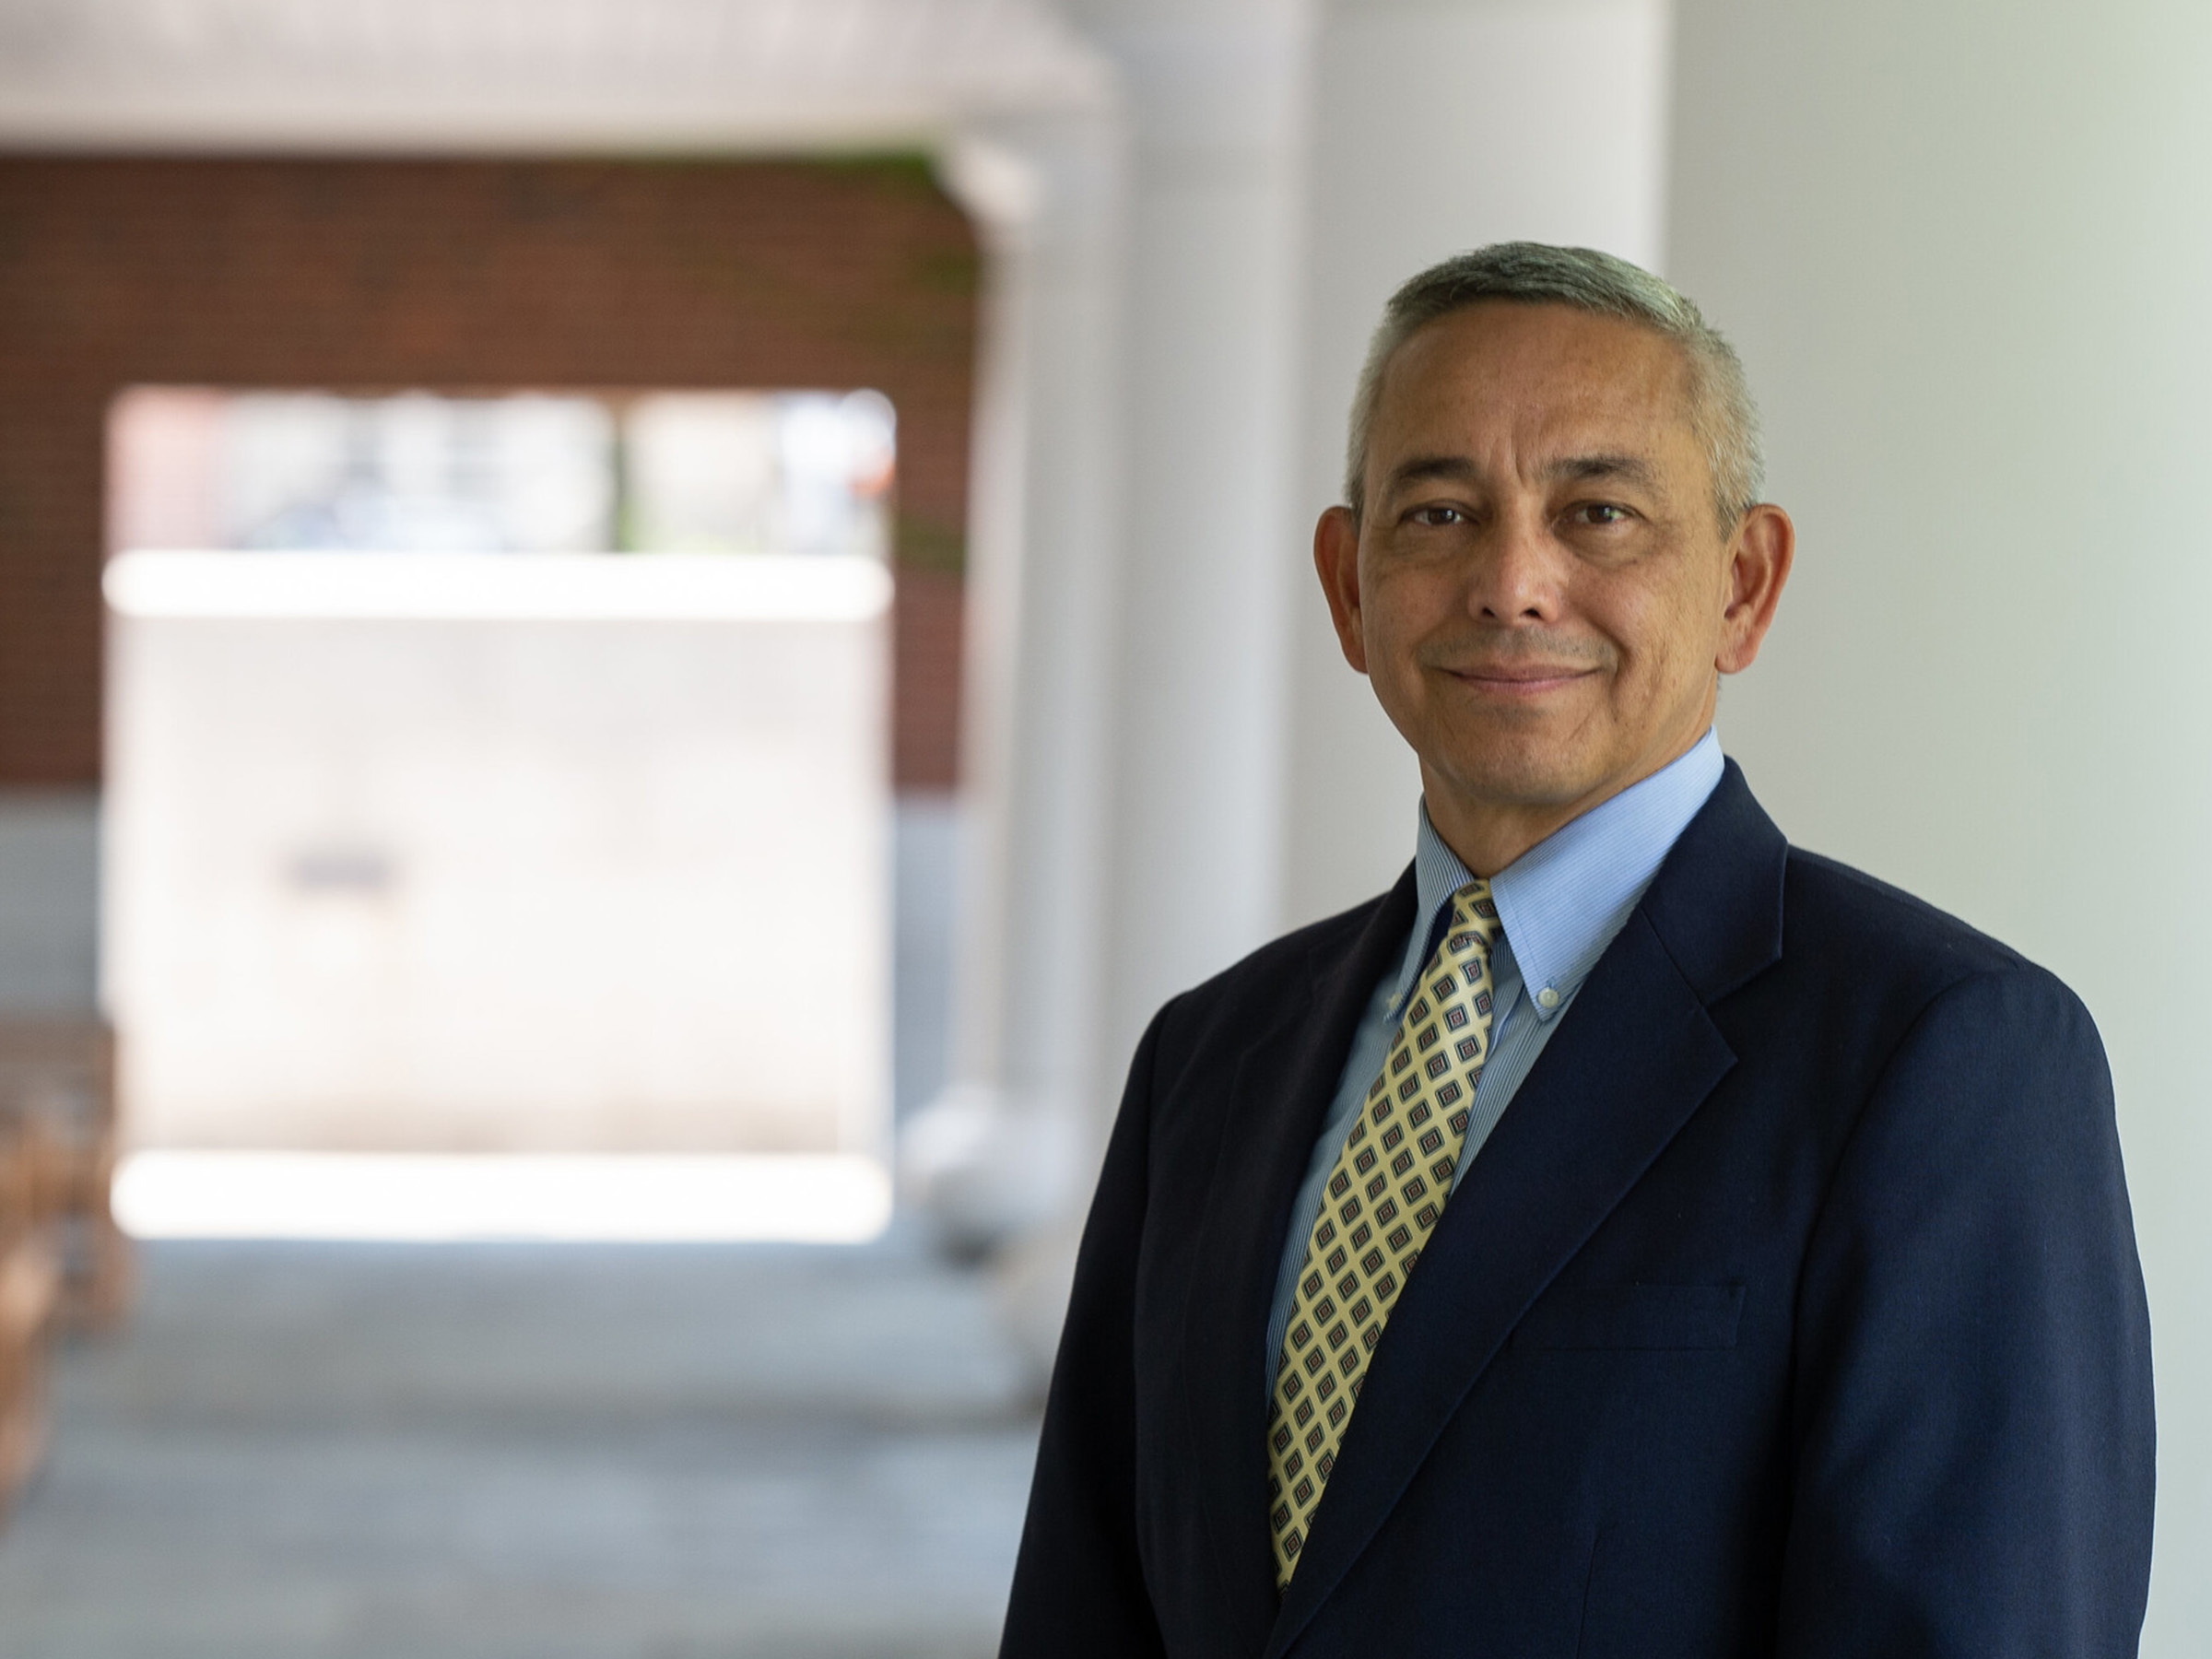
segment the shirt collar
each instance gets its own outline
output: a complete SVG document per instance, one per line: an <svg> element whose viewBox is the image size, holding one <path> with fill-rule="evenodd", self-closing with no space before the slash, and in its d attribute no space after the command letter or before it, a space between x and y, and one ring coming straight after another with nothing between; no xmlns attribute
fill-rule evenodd
<svg viewBox="0 0 2212 1659"><path fill-rule="evenodd" d="M1716 733L1710 727L1699 743L1668 765L1563 826L1492 878L1491 887L1504 932L1537 1019L1547 1021L1562 1010L1630 916L1676 841L1720 782L1724 766ZM1472 876L1434 829L1423 803L1419 810L1416 864L1419 929L1406 977L1418 971L1439 912Z"/></svg>

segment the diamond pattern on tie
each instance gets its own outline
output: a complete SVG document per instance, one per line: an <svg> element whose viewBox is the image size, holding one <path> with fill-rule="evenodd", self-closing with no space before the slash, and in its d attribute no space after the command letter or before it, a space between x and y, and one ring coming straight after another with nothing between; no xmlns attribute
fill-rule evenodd
<svg viewBox="0 0 2212 1659"><path fill-rule="evenodd" d="M1292 1302L1267 1424L1270 1522L1279 1589L1290 1582L1368 1368L1393 1308L1441 1212L1466 1133L1475 1087L1488 1050L1493 996L1491 949L1501 929L1487 880L1476 879L1456 891L1444 934L1413 987L1390 1050L1329 1176Z"/></svg>

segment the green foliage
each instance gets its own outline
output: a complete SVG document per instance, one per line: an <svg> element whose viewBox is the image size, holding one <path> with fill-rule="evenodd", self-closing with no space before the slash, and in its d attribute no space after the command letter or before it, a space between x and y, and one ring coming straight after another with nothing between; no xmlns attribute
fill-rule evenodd
<svg viewBox="0 0 2212 1659"><path fill-rule="evenodd" d="M930 571L958 575L964 572L965 539L961 530L902 511L897 514L895 528L895 563L905 568Z"/></svg>

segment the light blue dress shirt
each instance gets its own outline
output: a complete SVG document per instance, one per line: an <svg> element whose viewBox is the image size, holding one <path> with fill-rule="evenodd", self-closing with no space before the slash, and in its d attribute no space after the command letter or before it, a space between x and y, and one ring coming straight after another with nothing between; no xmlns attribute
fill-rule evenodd
<svg viewBox="0 0 2212 1659"><path fill-rule="evenodd" d="M1490 884L1504 932L1493 953L1494 1001L1491 1049L1477 1085L1454 1191L1601 956L1627 922L1671 848L1724 775L1718 735L1710 728L1699 743L1667 766L1562 827L1493 877ZM1271 1392L1295 1288L1327 1180L1365 1094L1386 1059L1401 1006L1433 947L1433 935L1453 893L1473 877L1430 823L1424 802L1419 812L1416 858L1417 913L1398 970L1379 982L1356 1030L1347 1062L1294 1205L1278 1275L1265 1351L1265 1386Z"/></svg>

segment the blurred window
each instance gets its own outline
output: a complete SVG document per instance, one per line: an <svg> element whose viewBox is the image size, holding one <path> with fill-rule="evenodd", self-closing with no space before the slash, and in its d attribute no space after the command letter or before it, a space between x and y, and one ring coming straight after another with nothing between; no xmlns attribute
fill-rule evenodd
<svg viewBox="0 0 2212 1659"><path fill-rule="evenodd" d="M138 387L119 398L112 426L111 536L115 549L447 552L653 551L888 555L896 429L890 403L877 393L743 392L448 396L417 392L385 397Z"/></svg>
<svg viewBox="0 0 2212 1659"><path fill-rule="evenodd" d="M659 394L630 401L620 419L625 488L623 547L653 551L771 551L888 556L888 512L894 461L894 424L890 404L878 394L864 391L842 395L818 394Z"/></svg>

